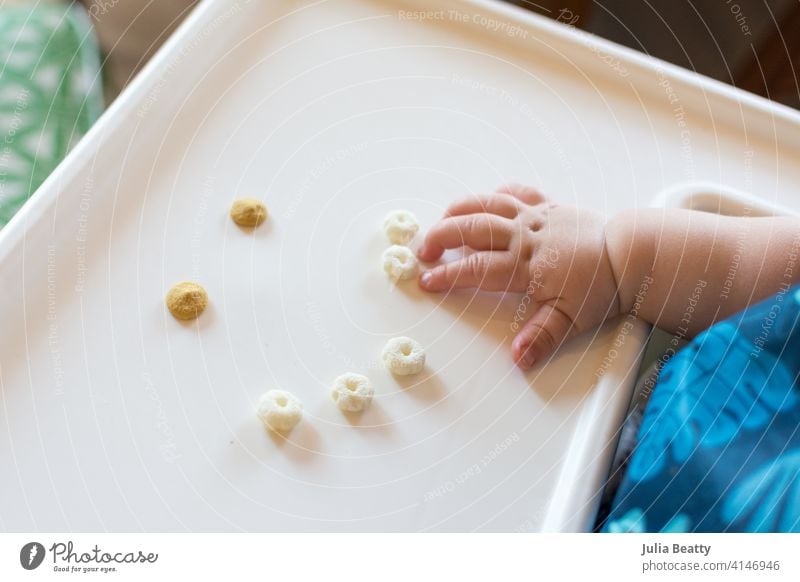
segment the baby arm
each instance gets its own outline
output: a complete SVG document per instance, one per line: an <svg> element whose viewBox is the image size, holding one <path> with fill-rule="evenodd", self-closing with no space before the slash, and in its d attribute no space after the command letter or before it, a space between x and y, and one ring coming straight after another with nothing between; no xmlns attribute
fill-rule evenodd
<svg viewBox="0 0 800 582"><path fill-rule="evenodd" d="M797 255L800 250L800 220L795 217L735 217L678 209L636 209L622 212L611 219L606 228L607 245L619 292L621 312L631 311L638 295L642 300L637 313L641 318L668 331L691 337L715 323L776 292L800 279L800 263L793 265L790 254ZM646 293L641 293L643 282L647 285Z"/></svg>
<svg viewBox="0 0 800 582"><path fill-rule="evenodd" d="M470 247L473 251L461 259L433 267L420 275L420 286L427 291L443 291L455 288L478 288L494 291L525 292L534 308L512 342L512 355L519 366L526 369L547 356L566 339L634 308L638 316L667 330L690 336L800 277L800 267L786 271L790 252L798 250L800 224L796 218L736 218L676 209L647 209L623 211L607 222L605 216L590 210L553 204L532 188L514 185L490 195L462 200L449 207L443 219L429 231L418 255L426 262L438 260L446 248ZM687 322L686 309L693 294L693 311Z"/></svg>

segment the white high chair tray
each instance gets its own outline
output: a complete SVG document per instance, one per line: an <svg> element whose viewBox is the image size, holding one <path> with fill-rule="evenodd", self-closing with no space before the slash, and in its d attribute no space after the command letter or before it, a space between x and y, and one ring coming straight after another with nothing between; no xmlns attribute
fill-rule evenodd
<svg viewBox="0 0 800 582"><path fill-rule="evenodd" d="M205 0L0 235L1 322L0 357L0 528L5 530L520 531L589 529L647 330L637 323L620 342L621 321L571 341L551 361L526 374L515 368L508 352L519 298L483 294L425 295L411 282L393 287L378 263L386 245L381 218L392 208L409 208L427 229L453 199L515 181L536 185L560 203L587 205L606 212L644 204L667 185L690 178L740 186L789 205L800 181L798 114L499 2L368 0L246 2ZM305 419L285 440L267 435L253 411L258 396L274 386L292 390L305 403ZM389 336L412 335L427 348L429 365L420 377L397 382L380 366L379 351ZM345 370L366 373L376 385L376 402L363 416L347 418L330 402L329 383ZM173 282L199 280L209 291L211 306L196 323L180 324L165 311L163 296ZM226 215L232 199L260 196L272 211L268 223L251 233L236 227Z"/></svg>

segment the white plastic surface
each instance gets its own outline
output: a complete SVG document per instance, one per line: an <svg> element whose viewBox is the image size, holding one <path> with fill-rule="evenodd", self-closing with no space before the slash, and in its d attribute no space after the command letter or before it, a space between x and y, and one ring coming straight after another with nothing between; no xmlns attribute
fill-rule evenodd
<svg viewBox="0 0 800 582"><path fill-rule="evenodd" d="M781 216L798 214L798 209L769 202L737 189L710 182L690 182L677 184L663 191L654 201L653 206L671 208L679 208L719 214L730 216Z"/></svg>
<svg viewBox="0 0 800 582"><path fill-rule="evenodd" d="M280 531L417 530L580 530L589 527L620 418L636 374L643 326L634 327L599 382L596 375L619 333L613 323L573 341L546 365L524 375L513 366L508 350L518 298L483 294L425 295L411 282L395 287L380 269L383 217L393 208L408 208L427 229L453 198L513 181L534 184L560 202L592 206L605 212L647 203L663 187L688 177L740 185L786 204L800 180L794 113L498 3L445 0L424 3L371 0L245 2L206 0L0 236L0 284L2 288L0 355L0 528L7 530L276 530ZM286 441L267 435L253 411L258 397L273 386L288 389L304 400L305 416ZM395 335L410 335L427 347L428 366L421 376L396 380L380 365L380 347ZM345 416L330 402L329 382L345 371L364 373L374 381L376 400L362 416ZM209 291L210 307L197 322L182 325L166 314L162 297L172 283L196 278ZM233 198L260 196L270 208L269 222L252 232L237 228L226 214ZM422 9L443 15L420 20L409 13ZM679 119L665 79L685 111Z"/></svg>

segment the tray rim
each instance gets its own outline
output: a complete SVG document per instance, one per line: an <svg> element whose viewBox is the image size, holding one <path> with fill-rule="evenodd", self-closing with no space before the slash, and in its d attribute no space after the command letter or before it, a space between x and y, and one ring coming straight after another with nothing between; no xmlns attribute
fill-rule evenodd
<svg viewBox="0 0 800 582"><path fill-rule="evenodd" d="M139 101L156 86L161 76L161 67L169 63L191 39L197 28L223 14L231 6L240 6L240 0L206 0L195 7L131 82L110 105L90 129L0 232L0 264L4 261L12 251L24 238L27 225L38 219L55 201L59 192L59 184L66 182L79 172L80 165L89 162L93 152L107 139L111 139L128 118L125 114L134 114ZM711 96L721 101L722 106L738 105L741 112L746 108L752 113L770 117L794 126L800 144L800 112L786 106L656 58L499 0L459 0L458 7L475 11L482 11L516 22L527 29L565 44L578 57L585 57L587 52L598 51L609 55L630 66L635 78L644 74L660 73L686 90ZM403 5L420 5L431 11L438 5L453 4L451 0L439 0L435 3L421 0L392 0ZM596 70L607 77L610 73L602 68L598 59ZM243 0L246 6L252 0Z"/></svg>
<svg viewBox="0 0 800 582"><path fill-rule="evenodd" d="M659 208L680 208L691 209L704 199L714 199L720 202L730 202L740 205L747 205L763 215L770 216L795 216L800 215L799 211L781 204L760 198L741 190L709 181L688 181L675 184L665 189L654 198L651 206ZM701 207L696 210L705 211Z"/></svg>
<svg viewBox="0 0 800 582"><path fill-rule="evenodd" d="M148 122L137 116L137 110L162 79L164 67L170 64L192 40L196 33L231 8L242 3L236 0L207 0L199 4L80 141L33 195L29 201L0 232L0 268L13 258L15 252L23 253L28 227L39 222L57 200L63 184L72 182L92 161L95 153L105 142L110 141L132 121L137 124ZM514 21L544 38L565 44L571 55L586 58L594 50L600 50L624 62L634 74L651 74L659 71L701 93L710 93L726 102L748 107L755 112L779 118L800 127L800 113L786 107L627 48L498 0L439 0L435 3L423 3L419 0L391 0L399 5L421 5L429 9L438 5L456 5L459 9L493 14L508 21ZM555 494L546 508L541 530L584 531L591 527L597 500L581 495L578 489L564 486L573 483L578 470L585 476L586 463L590 463L592 474L596 476L609 464L613 447L608 442L600 454L588 458L587 447L570 446L559 474L555 481ZM583 409L592 421L576 430L576 439L596 438L595 429L601 419L596 407L603 405L601 392L607 393L615 377L609 374L605 382L598 381L592 409ZM627 356L620 356L619 361L631 363L617 368L637 369L643 352L639 341L630 341ZM648 326L642 322L633 333L637 337L646 335ZM610 74L598 59L596 71L604 75ZM618 428L615 423L604 423L607 430ZM634 382L629 380L627 390L632 392ZM618 384L616 390L627 388ZM606 387L604 391L599 390L601 384ZM625 409L619 411L620 419Z"/></svg>

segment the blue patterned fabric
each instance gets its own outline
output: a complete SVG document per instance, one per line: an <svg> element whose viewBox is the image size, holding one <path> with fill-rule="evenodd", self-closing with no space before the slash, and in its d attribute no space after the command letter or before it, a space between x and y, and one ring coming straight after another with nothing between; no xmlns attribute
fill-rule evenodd
<svg viewBox="0 0 800 582"><path fill-rule="evenodd" d="M643 417L637 444L603 530L607 532L800 532L800 341L800 286L783 288L778 294L704 331L665 365Z"/></svg>

